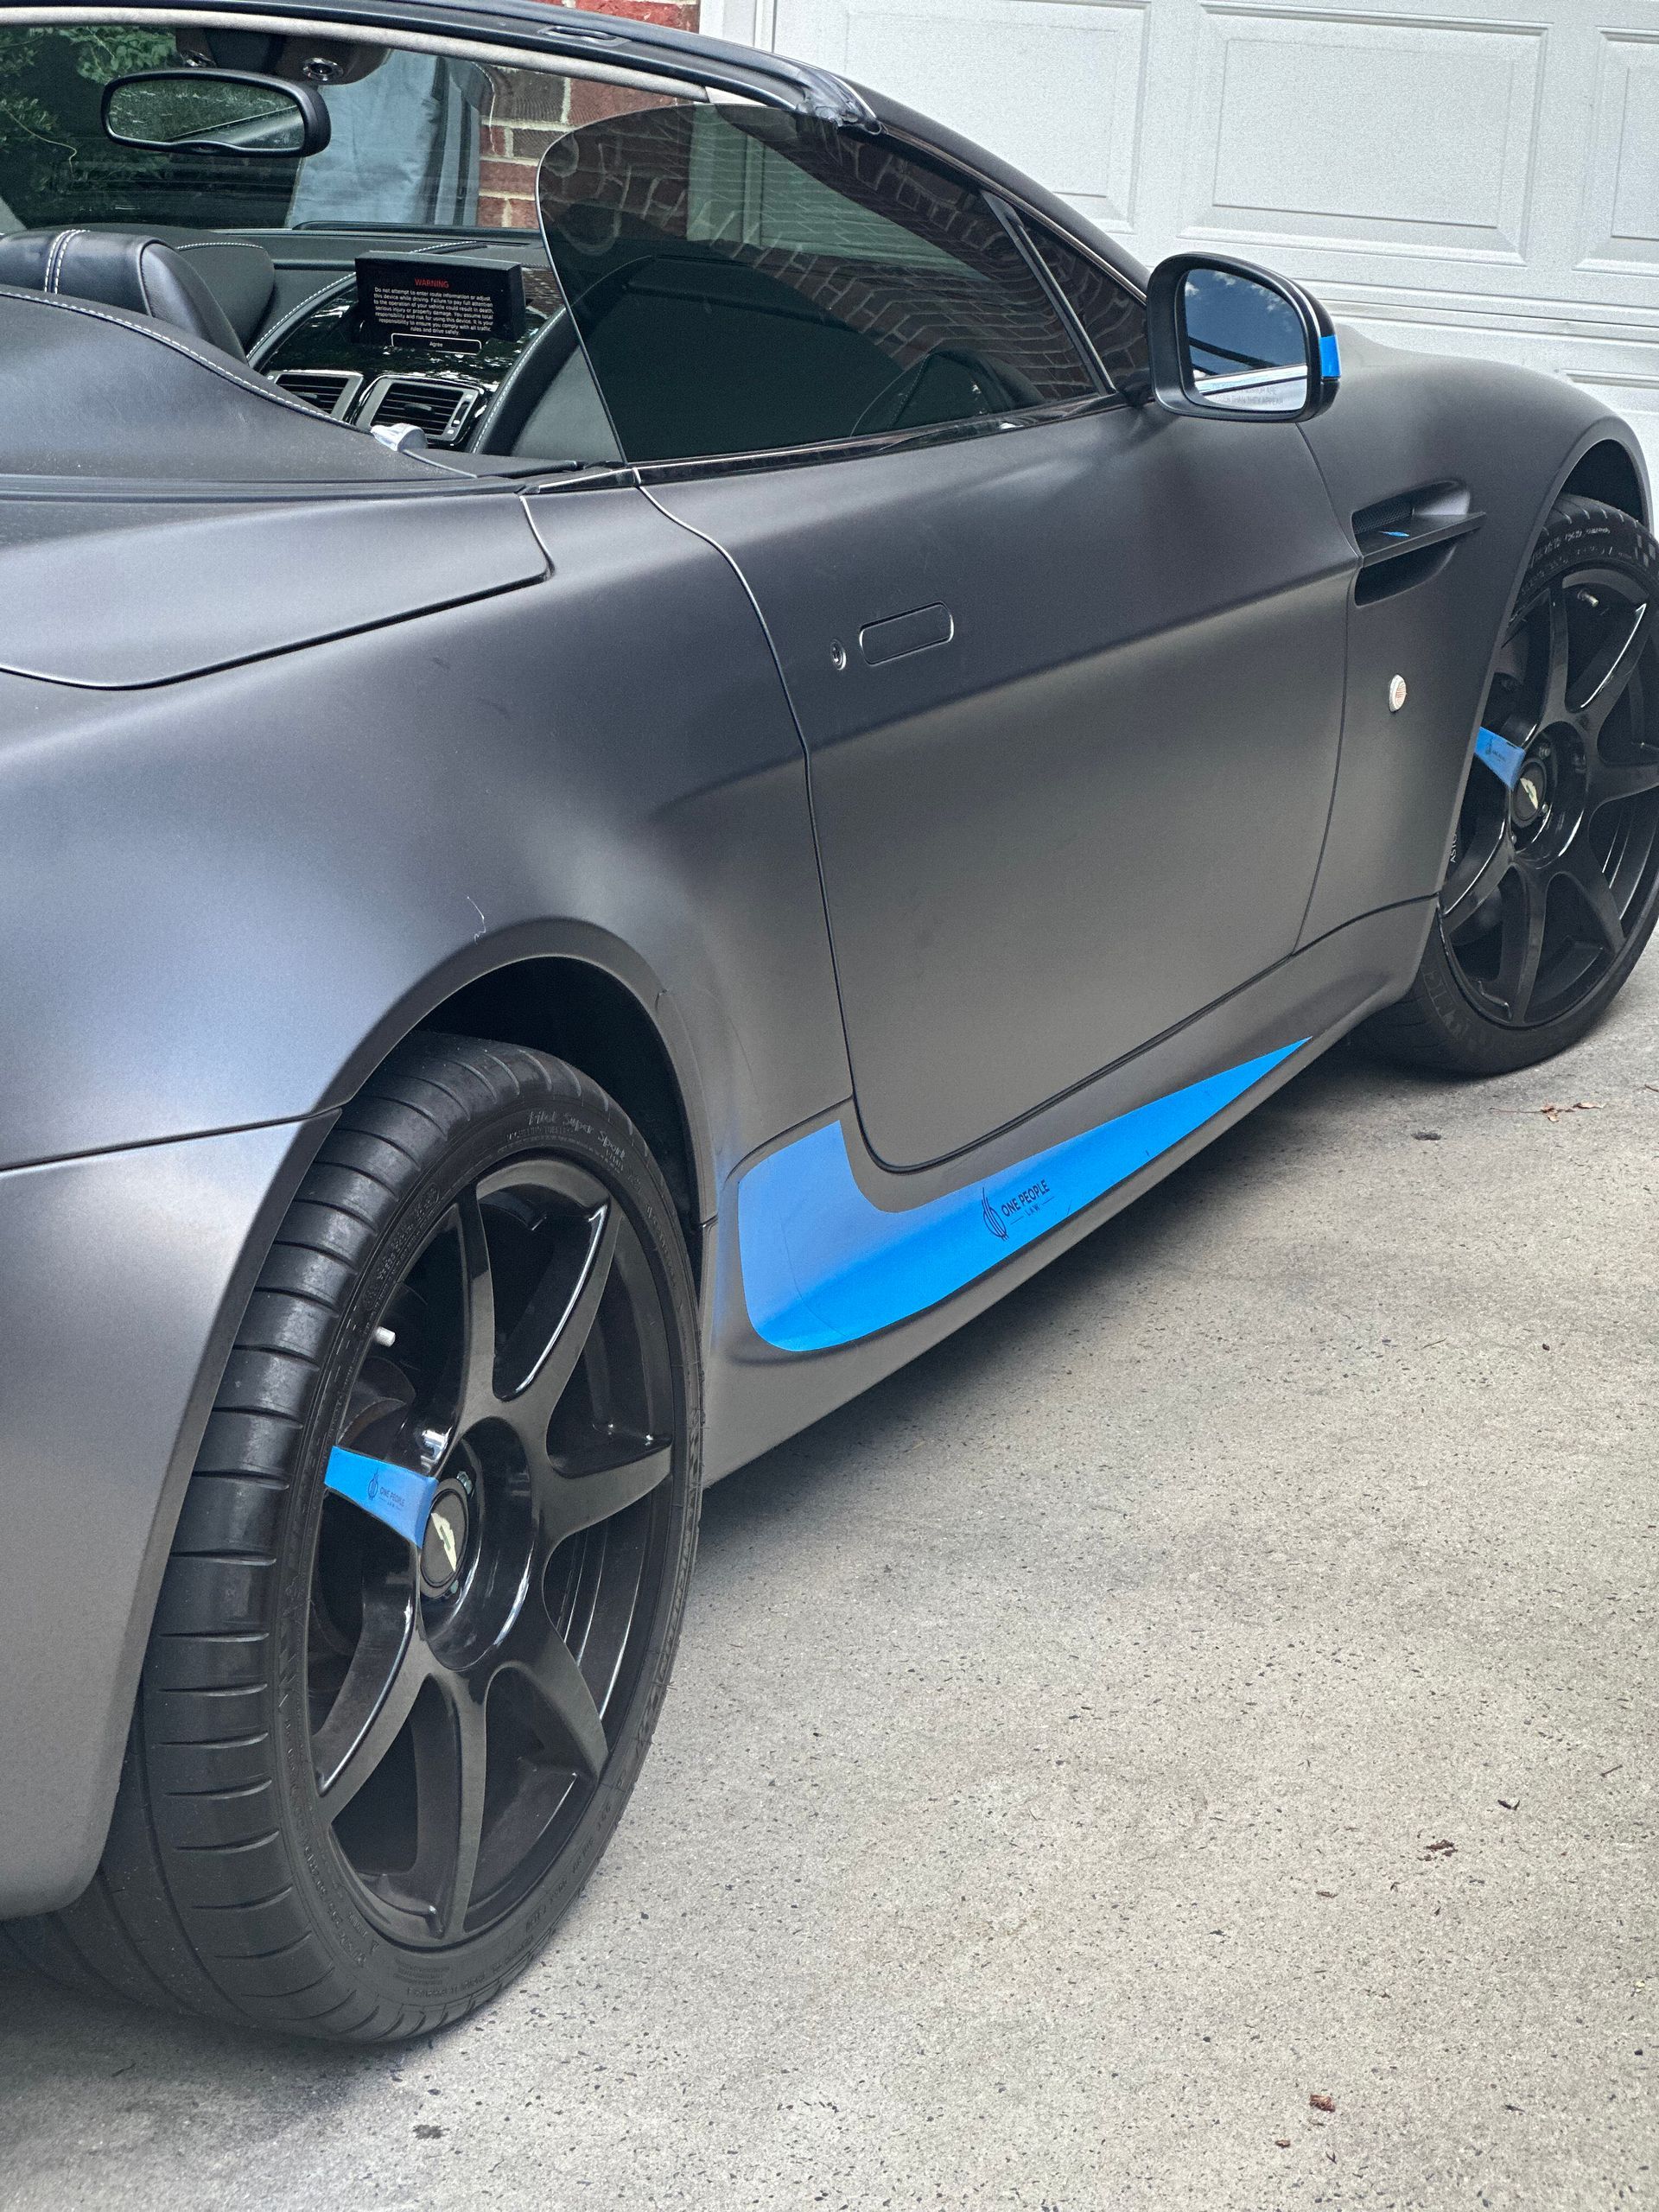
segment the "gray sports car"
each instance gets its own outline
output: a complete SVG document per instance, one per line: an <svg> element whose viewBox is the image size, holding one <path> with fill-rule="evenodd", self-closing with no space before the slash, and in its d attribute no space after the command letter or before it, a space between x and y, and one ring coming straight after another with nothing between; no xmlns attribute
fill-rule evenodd
<svg viewBox="0 0 1659 2212"><path fill-rule="evenodd" d="M1574 1040L1619 991L1659 906L1659 559L1632 434L1569 383L1340 338L1300 287L1201 252L1144 271L1039 184L879 95L772 55L518 0L9 7L0 25L0 1347L6 1586L0 1642L0 1953L83 1985L324 2037L422 2032L483 2002L543 1946L621 1815L666 1688L692 1559L700 1491L981 1313L1362 1023L1376 1049L1469 1075L1522 1067Z"/></svg>

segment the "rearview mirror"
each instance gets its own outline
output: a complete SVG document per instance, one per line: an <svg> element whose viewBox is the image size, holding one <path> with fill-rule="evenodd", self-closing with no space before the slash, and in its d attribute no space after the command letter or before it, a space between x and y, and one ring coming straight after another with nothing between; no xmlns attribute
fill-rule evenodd
<svg viewBox="0 0 1659 2212"><path fill-rule="evenodd" d="M1340 372L1338 343L1328 315L1302 287L1248 264L1211 256L1178 255L1159 264L1149 281L1147 298L1147 334L1154 391L1159 403L1173 412L1238 421L1302 421L1322 411L1335 396Z"/></svg>
<svg viewBox="0 0 1659 2212"><path fill-rule="evenodd" d="M185 69L139 72L116 79L105 87L101 104L105 133L118 143L158 151L206 151L251 156L300 157L319 151L328 143L330 127L327 108L315 88L251 73Z"/></svg>

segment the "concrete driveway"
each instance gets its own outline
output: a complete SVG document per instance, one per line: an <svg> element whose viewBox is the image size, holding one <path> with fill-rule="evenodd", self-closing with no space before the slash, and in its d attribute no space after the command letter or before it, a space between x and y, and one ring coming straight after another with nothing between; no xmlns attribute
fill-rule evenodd
<svg viewBox="0 0 1659 2212"><path fill-rule="evenodd" d="M1598 1036L1550 1068L1487 1086L1451 1086L1331 1058L1143 1204L902 1376L711 1494L677 1679L632 1811L550 1957L475 2024L404 2050L345 2055L93 2006L19 1980L0 1980L0 2203L22 2208L569 2208L1026 2207L1064 2212L1271 2212L1279 2206L1601 2208L1659 2204L1654 1719L1659 1239L1659 953Z"/></svg>

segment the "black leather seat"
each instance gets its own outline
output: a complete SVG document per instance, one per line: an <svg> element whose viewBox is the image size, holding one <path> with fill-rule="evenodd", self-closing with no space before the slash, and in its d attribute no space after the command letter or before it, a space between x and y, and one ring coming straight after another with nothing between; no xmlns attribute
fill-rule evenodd
<svg viewBox="0 0 1659 2212"><path fill-rule="evenodd" d="M182 254L159 239L139 233L67 228L53 231L27 231L0 237L0 284L102 303L168 323L241 359L244 344L216 296Z"/></svg>

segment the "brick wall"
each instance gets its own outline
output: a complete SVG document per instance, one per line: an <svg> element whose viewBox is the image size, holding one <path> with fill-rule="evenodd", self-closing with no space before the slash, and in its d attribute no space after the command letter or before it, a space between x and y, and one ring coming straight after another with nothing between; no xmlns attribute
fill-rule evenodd
<svg viewBox="0 0 1659 2212"><path fill-rule="evenodd" d="M492 73L495 87L489 120L481 129L478 222L484 226L536 229L535 181L541 156L552 139L581 124L658 104L653 96L599 82L549 78L538 80L534 72ZM699 0L584 0L588 10L693 31L698 24Z"/></svg>

